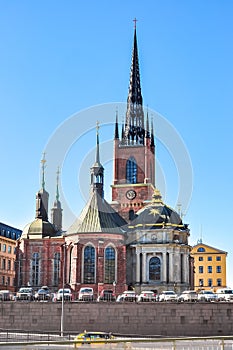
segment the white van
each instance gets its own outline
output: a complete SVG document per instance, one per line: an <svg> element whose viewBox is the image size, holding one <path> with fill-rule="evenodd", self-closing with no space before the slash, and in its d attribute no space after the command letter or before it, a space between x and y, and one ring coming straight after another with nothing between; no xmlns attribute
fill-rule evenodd
<svg viewBox="0 0 233 350"><path fill-rule="evenodd" d="M217 289L216 293L218 297L218 301L225 301L230 302L232 301L233 303L233 290L229 288L220 288L218 289Z"/></svg>

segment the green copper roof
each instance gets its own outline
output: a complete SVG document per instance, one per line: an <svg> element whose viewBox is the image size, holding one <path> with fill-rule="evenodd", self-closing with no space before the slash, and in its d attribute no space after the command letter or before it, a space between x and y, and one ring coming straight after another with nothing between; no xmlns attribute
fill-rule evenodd
<svg viewBox="0 0 233 350"><path fill-rule="evenodd" d="M87 204L84 208L80 216L68 230L66 235L78 233L92 232L93 233L99 232L124 234L126 222L97 192L98 191L94 191L90 198Z"/></svg>
<svg viewBox="0 0 233 350"><path fill-rule="evenodd" d="M32 222L30 223L25 227L21 236L21 239L34 239L48 237L54 237L60 235L61 233L56 230L56 229L50 222L42 220L41 218L37 218Z"/></svg>

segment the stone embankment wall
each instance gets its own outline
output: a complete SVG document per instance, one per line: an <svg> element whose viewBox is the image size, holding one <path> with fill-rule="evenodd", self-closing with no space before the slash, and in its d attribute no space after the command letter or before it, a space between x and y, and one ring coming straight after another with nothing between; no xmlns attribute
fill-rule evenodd
<svg viewBox="0 0 233 350"><path fill-rule="evenodd" d="M64 303L64 331L80 332L84 330L107 331L114 333L145 335L180 336L198 336L229 335L233 335L233 303L143 303L77 303ZM0 328L5 329L52 332L53 331L60 331L62 303L38 302L2 302L0 305Z"/></svg>

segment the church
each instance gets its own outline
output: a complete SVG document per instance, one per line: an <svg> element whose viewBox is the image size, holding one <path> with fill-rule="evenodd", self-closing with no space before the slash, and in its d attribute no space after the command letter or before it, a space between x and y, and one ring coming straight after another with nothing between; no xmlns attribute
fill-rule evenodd
<svg viewBox="0 0 233 350"><path fill-rule="evenodd" d="M128 289L133 288L138 293L144 290L173 290L180 292L192 286L193 274L192 262L190 256L191 247L188 242L190 232L187 224L183 223L179 214L163 202L160 192L155 183L155 163L156 152L153 120L149 120L148 113L144 112L141 88L136 27L134 27L134 35L127 106L124 122L120 125L116 114L114 135L113 164L112 199L109 204L104 197L104 168L101 163L100 142L101 134L98 123L96 130L96 152L90 172L90 197L80 215L66 231L62 231L62 207L59 197L59 173L57 177L57 187L56 198L51 213L51 223L48 218L48 200L49 196L45 188L45 159L42 160L42 180L41 189L36 195L36 212L35 219L25 227L17 245L16 270L16 288L29 285L36 289L46 284L53 292L64 285L70 287L75 294L81 287L86 286L92 287L96 296L104 289L114 289L117 295Z"/></svg>

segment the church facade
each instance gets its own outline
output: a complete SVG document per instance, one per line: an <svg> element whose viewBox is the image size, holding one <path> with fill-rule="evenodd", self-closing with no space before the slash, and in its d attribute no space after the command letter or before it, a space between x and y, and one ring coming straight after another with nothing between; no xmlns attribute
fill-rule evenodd
<svg viewBox="0 0 233 350"><path fill-rule="evenodd" d="M57 196L52 211L52 224L48 219L48 195L45 189L44 168L42 163L42 189L37 193L36 202L36 217L34 221L26 226L19 241L17 250L18 274L17 286L30 285L35 288L46 285L55 290L63 285L69 285L75 293L82 287L87 285L93 288L96 295L103 289L114 289L117 295L129 288L134 288L138 293L142 290L155 290L160 291L170 289L179 292L190 287L192 275L190 260L189 231L188 225L184 224L178 213L164 203L160 193L155 184L155 147L153 122L149 120L148 114L144 115L143 102L141 90L136 28L135 27L126 115L124 123L120 126L116 115L114 135L114 166L112 187L112 200L109 204L104 198L104 169L100 161L99 140L99 129L97 125L96 158L90 170L90 197L80 215L66 232L62 232L62 212L57 182Z"/></svg>

